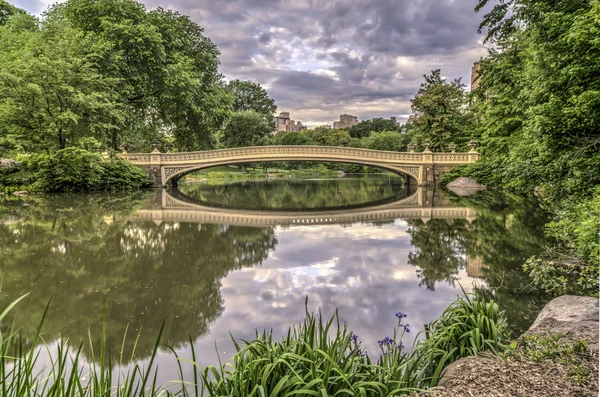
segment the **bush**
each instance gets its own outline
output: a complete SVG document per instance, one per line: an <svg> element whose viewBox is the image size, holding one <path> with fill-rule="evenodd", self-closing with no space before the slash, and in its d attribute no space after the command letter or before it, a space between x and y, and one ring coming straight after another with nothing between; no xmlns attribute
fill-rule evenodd
<svg viewBox="0 0 600 397"><path fill-rule="evenodd" d="M94 190L102 181L102 176L104 171L100 155L89 152L83 149L75 148L67 148L50 154L38 154L25 158L25 168L30 171L33 182L32 190L44 192L70 192Z"/></svg>
<svg viewBox="0 0 600 397"><path fill-rule="evenodd" d="M4 189L9 191L24 190L39 192L79 192L97 190L132 190L148 186L149 184L143 171L137 167L121 159L113 157L106 159L99 154L75 147L60 150L50 154L38 154L19 157L23 163L19 169L2 171L0 175L0 184Z"/></svg>

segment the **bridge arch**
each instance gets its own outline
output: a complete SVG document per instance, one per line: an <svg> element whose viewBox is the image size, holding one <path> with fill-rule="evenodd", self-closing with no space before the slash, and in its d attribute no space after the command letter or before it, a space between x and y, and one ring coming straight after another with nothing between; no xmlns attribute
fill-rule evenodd
<svg viewBox="0 0 600 397"><path fill-rule="evenodd" d="M407 167L388 165L384 165L374 162L362 161L339 161L331 160L327 161L319 158L310 158L300 159L295 158L291 159L269 159L258 161L251 161L254 163L289 161L298 162L296 161L331 162L362 165L375 167L392 172L399 175L406 177L408 183L412 180L414 184L419 184L417 170ZM205 169L225 165L235 165L251 162L247 161L234 160L236 161L220 161L208 165L202 164L171 171L168 169L163 180L164 185L171 183L174 184L181 178L188 174Z"/></svg>

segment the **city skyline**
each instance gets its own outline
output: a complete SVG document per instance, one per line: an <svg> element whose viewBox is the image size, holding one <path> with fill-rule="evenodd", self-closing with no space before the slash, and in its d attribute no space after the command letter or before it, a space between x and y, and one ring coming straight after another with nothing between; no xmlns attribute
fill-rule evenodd
<svg viewBox="0 0 600 397"><path fill-rule="evenodd" d="M392 0L371 1L365 0L318 2L310 0L234 0L227 2L173 0L167 3L159 0L142 0L148 10L160 7L176 10L192 19L205 29L205 34L220 48L220 70L227 80L240 79L259 82L277 102L279 112L289 112L309 126L331 123L342 113L358 115L359 120L395 116L403 123L411 113L410 100L417 92L425 74L439 68L447 79L460 78L469 86L472 64L487 54L487 50L477 29L485 11L475 13L476 0L455 1L451 0L407 0L400 6ZM13 0L15 5L39 16L53 0Z"/></svg>

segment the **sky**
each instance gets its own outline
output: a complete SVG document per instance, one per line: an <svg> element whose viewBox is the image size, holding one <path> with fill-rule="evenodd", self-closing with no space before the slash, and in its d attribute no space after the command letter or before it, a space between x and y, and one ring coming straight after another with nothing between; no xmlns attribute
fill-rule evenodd
<svg viewBox="0 0 600 397"><path fill-rule="evenodd" d="M332 123L345 113L355 115L361 120L377 117L407 117L411 114L410 101L418 90L424 75L435 69L442 69L442 75L450 79L461 77L468 87L472 64L488 53L482 35L476 32L484 12L475 13L476 0L142 0L148 9L160 7L176 10L189 16L205 29L205 33L220 49L221 71L227 79L253 80L264 86L282 111L289 111L291 118L309 125ZM49 0L12 0L13 4L35 14L42 12L53 1Z"/></svg>

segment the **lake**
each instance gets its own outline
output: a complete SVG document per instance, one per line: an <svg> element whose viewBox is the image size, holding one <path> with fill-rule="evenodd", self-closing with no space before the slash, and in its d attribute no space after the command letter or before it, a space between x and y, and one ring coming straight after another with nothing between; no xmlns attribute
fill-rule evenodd
<svg viewBox="0 0 600 397"><path fill-rule="evenodd" d="M176 190L160 190L121 194L60 195L44 197L0 197L0 295L3 306L24 294L31 294L19 304L14 323L29 344L50 299L42 335L51 353L62 333L75 346L88 339L88 328L96 345L104 321L107 347L117 357L123 348L123 365L129 365L134 345L136 360L147 361L164 320L162 343L188 358L193 343L200 365L218 364L234 355L228 332L243 340L253 338L255 330L272 329L277 338L304 316L306 298L308 309L329 316L336 310L371 353L378 351L377 341L392 333L398 310L407 313L413 337L427 323L437 318L462 289L498 302L506 313L515 336L527 329L548 299L530 292L521 266L528 257L538 253L544 242L543 227L548 215L532 200L487 191L470 198L461 198L442 191L405 186L401 177L385 174L323 179L296 179L288 178L235 182L211 181L183 184ZM171 351L161 347L157 358L160 382L178 378ZM8 332L10 322L0 324L2 332ZM94 360L88 348L83 354L88 361ZM42 352L40 365L48 361Z"/></svg>

